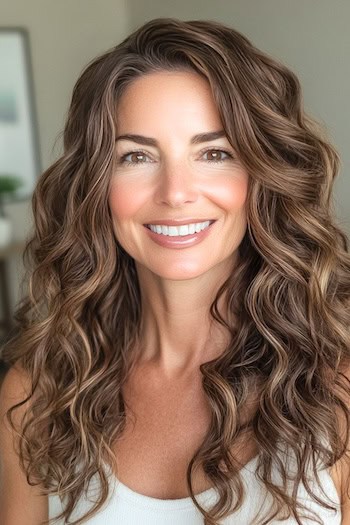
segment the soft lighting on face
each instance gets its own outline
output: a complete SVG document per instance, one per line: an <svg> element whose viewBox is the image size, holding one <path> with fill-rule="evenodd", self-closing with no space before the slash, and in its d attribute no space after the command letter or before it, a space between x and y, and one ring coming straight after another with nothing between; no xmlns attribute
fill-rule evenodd
<svg viewBox="0 0 350 525"><path fill-rule="evenodd" d="M118 107L118 140L116 144L117 168L112 180L109 203L113 217L116 237L125 250L135 259L137 267L142 267L164 279L186 280L230 265L246 230L246 203L248 176L226 136L208 83L197 74L185 72L157 72L137 78L125 91ZM210 220L211 224L197 232L169 230L177 225L168 223L168 231L152 231L144 226L149 224L166 226L166 221L181 220L195 225Z"/></svg>

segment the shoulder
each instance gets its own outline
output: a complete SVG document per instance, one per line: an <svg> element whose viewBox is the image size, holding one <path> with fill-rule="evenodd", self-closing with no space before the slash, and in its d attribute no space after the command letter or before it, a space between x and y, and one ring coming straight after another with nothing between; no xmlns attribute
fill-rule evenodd
<svg viewBox="0 0 350 525"><path fill-rule="evenodd" d="M6 412L14 405L25 399L30 391L30 379L24 370L18 365L14 365L7 371L0 387L0 412L1 420L0 420L2 436L5 437L9 428L6 416ZM18 415L13 417L19 422L19 418L24 412L28 405L28 404L25 405L18 410Z"/></svg>
<svg viewBox="0 0 350 525"><path fill-rule="evenodd" d="M344 412L339 409L338 413L339 421L339 429L343 440L347 439L346 455L333 465L330 470L330 474L333 480L337 490L341 504L342 514L342 525L350 525L350 431L348 437L346 434L347 427ZM342 391L339 391L339 395L345 403L350 423L350 397ZM347 389L350 391L350 366L348 366L342 370L345 381L348 381Z"/></svg>
<svg viewBox="0 0 350 525"><path fill-rule="evenodd" d="M25 400L29 396L31 382L29 377L25 370L18 365L14 365L7 371L0 387L0 434L7 444L8 436L11 431L6 415L7 411L13 406L18 403ZM13 419L16 424L20 424L22 418L29 405L29 401L27 401L13 413Z"/></svg>
<svg viewBox="0 0 350 525"><path fill-rule="evenodd" d="M13 365L7 372L0 387L0 522L12 525L20 523L24 525L32 525L42 523L48 516L47 496L42 495L38 486L32 486L28 484L26 476L21 467L16 447L17 438L6 417L7 411L16 404L26 399L30 391L30 379L24 370L17 365ZM17 410L13 411L13 421L16 427L20 425L25 412L28 407L28 401ZM21 501L22 505L18 506L17 501Z"/></svg>
<svg viewBox="0 0 350 525"><path fill-rule="evenodd" d="M16 396L29 392L30 386L30 379L27 372L19 364L15 364L6 372L3 380L0 386L0 395L6 397L10 394ZM19 389L21 390L19 393Z"/></svg>

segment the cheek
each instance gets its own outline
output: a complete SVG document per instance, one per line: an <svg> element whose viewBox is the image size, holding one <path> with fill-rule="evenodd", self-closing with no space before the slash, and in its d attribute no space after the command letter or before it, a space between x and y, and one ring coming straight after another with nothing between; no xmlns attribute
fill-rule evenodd
<svg viewBox="0 0 350 525"><path fill-rule="evenodd" d="M122 221L133 217L141 206L144 199L140 188L137 189L131 185L119 182L117 183L113 183L111 187L108 200L112 215L115 221Z"/></svg>
<svg viewBox="0 0 350 525"><path fill-rule="evenodd" d="M212 187L211 194L219 206L227 211L239 212L243 208L245 207L248 189L248 182L246 177L229 177Z"/></svg>

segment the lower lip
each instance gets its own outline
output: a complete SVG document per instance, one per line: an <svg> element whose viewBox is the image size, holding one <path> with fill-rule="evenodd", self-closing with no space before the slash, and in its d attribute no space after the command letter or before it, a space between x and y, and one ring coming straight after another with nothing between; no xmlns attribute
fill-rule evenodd
<svg viewBox="0 0 350 525"><path fill-rule="evenodd" d="M207 237L216 221L215 221L203 230L197 233L191 235L181 236L167 236L162 234L158 234L154 232L145 226L144 226L148 234L152 240L161 246L170 248L181 249L193 246L199 243Z"/></svg>

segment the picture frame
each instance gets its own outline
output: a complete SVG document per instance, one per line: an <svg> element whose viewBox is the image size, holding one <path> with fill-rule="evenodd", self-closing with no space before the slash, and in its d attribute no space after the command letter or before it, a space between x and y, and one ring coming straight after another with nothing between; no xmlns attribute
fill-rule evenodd
<svg viewBox="0 0 350 525"><path fill-rule="evenodd" d="M21 185L8 196L8 200L15 201L27 199L31 197L38 176L41 170L39 147L37 117L34 94L33 74L28 30L22 27L0 27L0 176L13 177L21 179Z"/></svg>

